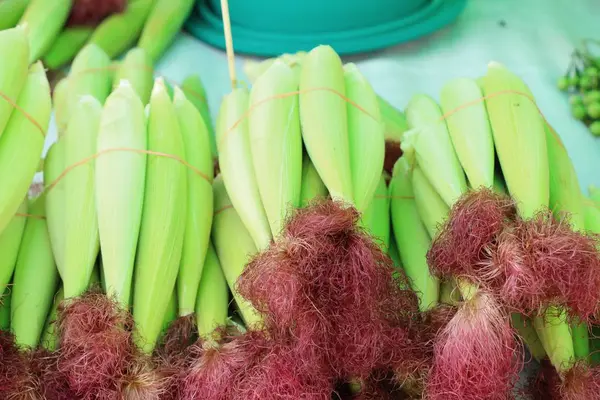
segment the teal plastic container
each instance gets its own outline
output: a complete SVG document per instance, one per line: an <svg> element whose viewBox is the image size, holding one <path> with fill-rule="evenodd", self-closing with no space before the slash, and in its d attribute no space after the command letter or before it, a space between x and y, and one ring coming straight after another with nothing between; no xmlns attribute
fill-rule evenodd
<svg viewBox="0 0 600 400"><path fill-rule="evenodd" d="M454 21L465 7L467 0L264 0L229 0L229 9L235 52L263 56L272 56L300 51L308 51L320 44L327 44L343 55L374 51L412 40L431 33ZM185 26L196 37L218 48L225 48L221 15L220 0L199 0L194 13Z"/></svg>

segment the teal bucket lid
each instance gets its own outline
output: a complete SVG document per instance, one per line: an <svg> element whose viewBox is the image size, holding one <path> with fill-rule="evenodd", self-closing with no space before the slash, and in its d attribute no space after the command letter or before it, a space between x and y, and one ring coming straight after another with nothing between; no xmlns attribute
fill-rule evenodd
<svg viewBox="0 0 600 400"><path fill-rule="evenodd" d="M300 51L308 51L320 44L330 44L341 56L378 50L419 38L433 32L454 21L464 9L467 0L394 0L402 5L401 10L410 14L399 18L393 13L380 12L381 17L372 15L367 19L373 23L379 17L378 23L369 26L352 24L345 15L340 15L338 19L346 19L336 24L344 28L351 26L358 27L334 31L326 31L318 24L312 24L310 16L306 17L307 24L306 29L302 30L302 19L297 17L282 19L291 22L285 32L274 30L282 28L281 17L260 10L260 17L249 16L248 4L258 3L263 4L276 1L280 4L290 3L277 0L239 0L238 3L247 5L236 7L236 1L230 0L230 11L235 52L269 57ZM215 0L201 0L186 25L187 30L193 35L203 41L218 48L225 49L225 44L220 9L214 10ZM336 9L343 9L341 5L356 2L356 0L316 0L320 2L327 1L341 6ZM382 3L388 6L388 2L381 0L372 0L371 5ZM297 3L305 5L312 2L306 1ZM309 15L311 10L302 12ZM273 23L266 23L272 18ZM360 3L369 4L365 0ZM257 23L261 28L254 27ZM256 10L261 8L256 4ZM336 26L329 24L329 28Z"/></svg>

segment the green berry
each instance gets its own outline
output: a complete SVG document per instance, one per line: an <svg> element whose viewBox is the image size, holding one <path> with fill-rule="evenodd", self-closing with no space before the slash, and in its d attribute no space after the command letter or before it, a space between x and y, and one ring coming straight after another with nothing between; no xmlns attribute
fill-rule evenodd
<svg viewBox="0 0 600 400"><path fill-rule="evenodd" d="M569 87L569 81L568 77L564 76L562 77L560 77L557 81L557 87L562 91L566 91Z"/></svg>
<svg viewBox="0 0 600 400"><path fill-rule="evenodd" d="M574 95L569 96L569 101L571 105L585 104L582 96L577 94L572 94Z"/></svg>
<svg viewBox="0 0 600 400"><path fill-rule="evenodd" d="M590 117L594 119L596 119L600 118L600 102L593 102L587 106L587 112Z"/></svg>
<svg viewBox="0 0 600 400"><path fill-rule="evenodd" d="M571 106L571 111L574 117L579 120L584 120L587 115L587 111L585 107L585 106L578 104Z"/></svg>
<svg viewBox="0 0 600 400"><path fill-rule="evenodd" d="M591 123L589 127L590 132L595 136L600 136L600 121L595 121Z"/></svg>
<svg viewBox="0 0 600 400"><path fill-rule="evenodd" d="M579 84L581 88L586 89L591 88L592 86L592 79L589 77L585 75L579 79Z"/></svg>
<svg viewBox="0 0 600 400"><path fill-rule="evenodd" d="M579 80L578 76L572 76L570 77L569 78L569 86L578 86L579 82Z"/></svg>
<svg viewBox="0 0 600 400"><path fill-rule="evenodd" d="M594 102L600 101L600 91L598 90L592 90L585 94L583 98L584 105L588 105Z"/></svg>

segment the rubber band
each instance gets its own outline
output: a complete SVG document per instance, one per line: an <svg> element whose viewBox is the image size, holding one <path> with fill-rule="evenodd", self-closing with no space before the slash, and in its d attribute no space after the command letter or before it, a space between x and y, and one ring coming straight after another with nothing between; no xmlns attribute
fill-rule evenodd
<svg viewBox="0 0 600 400"><path fill-rule="evenodd" d="M0 97L1 97L6 101L15 109L19 112L27 119L38 128L43 138L45 138L46 132L38 122L26 111L21 107L12 99L4 93L0 91Z"/></svg>
<svg viewBox="0 0 600 400"><path fill-rule="evenodd" d="M234 208L233 207L233 205L231 204L224 206L221 208L215 211L214 210L213 216L215 216L224 211L228 209Z"/></svg>
<svg viewBox="0 0 600 400"><path fill-rule="evenodd" d="M45 220L46 218L45 216L41 215L37 215L25 213L16 213L15 216L19 217L32 218L41 220Z"/></svg>

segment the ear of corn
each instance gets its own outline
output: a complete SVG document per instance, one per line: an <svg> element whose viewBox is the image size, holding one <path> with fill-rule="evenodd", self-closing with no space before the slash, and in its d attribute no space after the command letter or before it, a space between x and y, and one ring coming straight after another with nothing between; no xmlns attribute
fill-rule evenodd
<svg viewBox="0 0 600 400"><path fill-rule="evenodd" d="M273 236L279 235L286 220L287 213L299 206L302 174L302 140L298 107L298 96L278 97L298 90L298 82L291 69L284 63L277 61L255 81L252 87L249 107L252 111L248 117L248 132L253 168L263 206L268 219Z"/></svg>
<svg viewBox="0 0 600 400"><path fill-rule="evenodd" d="M430 238L436 238L439 227L447 218L450 210L448 206L436 191L419 166L415 166L412 175L412 184L416 206L422 221L427 230Z"/></svg>
<svg viewBox="0 0 600 400"><path fill-rule="evenodd" d="M137 258L135 266L135 278L133 316L139 333L138 344L144 351L151 352L154 348L161 329L162 320L166 311L170 293L174 290L182 252L186 217L187 183L187 174L184 166L176 160L164 157L150 156L147 162L146 182ZM175 110L167 93L162 79L158 78L154 86L149 105L148 136L148 150L172 155L181 160L185 159L184 144Z"/></svg>
<svg viewBox="0 0 600 400"><path fill-rule="evenodd" d="M146 50L152 61L156 63L167 48L170 45L188 17L195 3L195 0L157 0L156 4L150 13L139 38L138 46Z"/></svg>
<svg viewBox="0 0 600 400"><path fill-rule="evenodd" d="M43 57L43 61L45 66L51 69L58 69L71 61L84 46L93 32L93 28L89 27L67 27L58 35Z"/></svg>
<svg viewBox="0 0 600 400"><path fill-rule="evenodd" d="M575 353L569 325L566 321L566 312L555 307L551 307L544 317L538 317L534 318L533 323L539 338L553 366L560 372L564 372L570 369L575 358Z"/></svg>
<svg viewBox="0 0 600 400"><path fill-rule="evenodd" d="M38 343L59 282L59 276L55 265L45 220L38 218L29 218L26 224L14 274L11 304L11 329L15 335L16 342L23 346L36 347ZM30 209L30 214L44 217L45 199L43 195L33 202Z"/></svg>
<svg viewBox="0 0 600 400"><path fill-rule="evenodd" d="M101 23L94 31L89 42L95 44L104 50L110 58L115 58L121 54L133 45L139 36L143 28L148 15L154 6L156 0L136 0L129 2L124 12L110 16Z"/></svg>
<svg viewBox="0 0 600 400"><path fill-rule="evenodd" d="M417 161L422 171L443 200L450 206L466 191L467 185L465 176L451 141L445 121L441 121L442 115L441 109L430 96L419 94L412 97L406 109L406 116L411 131L405 133L402 149L409 152L414 150Z"/></svg>
<svg viewBox="0 0 600 400"><path fill-rule="evenodd" d="M60 286L54 297L52 305L44 326L43 332L40 341L40 345L46 349L52 351L56 350L59 342L58 333L56 329L56 325L57 313L58 307L64 298L64 292L62 286Z"/></svg>
<svg viewBox="0 0 600 400"><path fill-rule="evenodd" d="M40 62L31 66L27 79L17 101L19 108L27 113L38 125L34 124L24 113L17 111L12 114L0 139L0 180L3 188L0 192L0 233L4 230L16 212L27 193L40 161L51 112L51 100L49 84L45 72Z"/></svg>
<svg viewBox="0 0 600 400"><path fill-rule="evenodd" d="M12 287L7 287L0 298L0 330L7 331L10 329L10 315L12 292Z"/></svg>
<svg viewBox="0 0 600 400"><path fill-rule="evenodd" d="M102 108L101 104L93 97L89 95L81 96L79 101L74 107L63 138L65 150L65 164L67 168L83 160L88 160L83 164L69 171L64 177L64 191L69 194L64 196L65 206L65 216L64 263L61 270L65 298L71 298L81 295L87 288L98 253L99 248L98 227L95 196L95 159L89 159L95 155Z"/></svg>
<svg viewBox="0 0 600 400"><path fill-rule="evenodd" d="M483 96L480 88L475 80L464 78L456 78L445 84L441 92L440 101L443 114L453 113L446 116L446 122L452 143L461 164L467 177L471 187L477 189L481 187L492 188L494 176L494 147L491 129L484 101L478 102ZM466 108L457 108L467 104Z"/></svg>
<svg viewBox="0 0 600 400"><path fill-rule="evenodd" d="M0 235L0 293L4 292L13 275L17 257L27 217L22 214L28 213L28 201L26 198L22 203L6 228Z"/></svg>
<svg viewBox="0 0 600 400"><path fill-rule="evenodd" d="M199 337L206 340L210 337L215 328L226 325L228 316L229 298L229 289L222 268L218 259L213 245L209 244L207 255L205 261L200 284L198 289L198 293L196 305L196 319Z"/></svg>
<svg viewBox="0 0 600 400"><path fill-rule="evenodd" d="M214 129L209 108L207 95L203 84L199 76L195 75L190 75L185 78L181 85L181 87L187 98L196 108L200 113L204 121L209 133L211 153L213 157L217 157L217 149Z"/></svg>
<svg viewBox="0 0 600 400"><path fill-rule="evenodd" d="M187 214L184 241L177 283L177 293L179 308L179 315L184 316L194 312L195 305L211 231L213 211L213 202L212 183L214 172L212 157L210 150L209 133L200 114L179 88L175 88L174 105L184 145L186 161L205 176L200 175L190 168L186 169L187 179Z"/></svg>
<svg viewBox="0 0 600 400"><path fill-rule="evenodd" d="M22 16L26 9L30 0L4 0L0 2L0 31L8 29L15 27L18 22Z"/></svg>
<svg viewBox="0 0 600 400"><path fill-rule="evenodd" d="M582 195L582 201L584 208L584 214L585 228L586 230L596 234L600 234L600 204L592 199Z"/></svg>
<svg viewBox="0 0 600 400"><path fill-rule="evenodd" d="M303 161L303 167L301 185L300 203L303 208L316 198L326 198L328 195L328 191L312 162L307 154L304 154Z"/></svg>
<svg viewBox="0 0 600 400"><path fill-rule="evenodd" d="M404 133L409 129L406 117L401 111L397 109L384 99L379 96L377 96L378 105L380 110L381 118L385 125L385 139L398 142L402 140Z"/></svg>
<svg viewBox="0 0 600 400"><path fill-rule="evenodd" d="M65 168L65 148L63 139L61 137L51 145L46 155L44 166L44 177L45 187L55 183L55 184L46 194L46 218L50 240L53 251L55 262L60 273L64 274L63 270L64 260L66 230L65 183L64 179L57 180L61 175Z"/></svg>
<svg viewBox="0 0 600 400"><path fill-rule="evenodd" d="M542 344L540 339L537 334L532 321L528 318L518 313L511 313L511 321L512 325L517 331L527 345L527 348L531 354L538 362L546 357L547 355Z"/></svg>
<svg viewBox="0 0 600 400"><path fill-rule="evenodd" d="M93 44L88 44L78 53L73 62L69 76L68 81L66 112L65 118L68 120L76 103L81 95L93 95L102 105L110 93L112 82L110 68L111 63L110 59L102 49Z"/></svg>
<svg viewBox="0 0 600 400"><path fill-rule="evenodd" d="M347 103L348 129L348 136L354 205L360 211L364 211L370 204L381 177L384 163L385 149L384 126L382 122L376 95L366 78L361 74L355 64L349 63L344 66L344 74L346 95L351 102Z"/></svg>
<svg viewBox="0 0 600 400"><path fill-rule="evenodd" d="M146 171L146 154L129 151L115 151L103 154L96 159L96 204L98 216L100 245L102 257L103 280L108 294L116 297L123 307L129 307L132 277L142 214ZM130 84L124 80L108 98L102 113L97 145L97 153L117 148L127 148L145 151L147 147L146 119L143 105Z"/></svg>
<svg viewBox="0 0 600 400"><path fill-rule="evenodd" d="M118 86L122 80L126 80L130 82L133 88L140 98L144 105L149 102L151 92L153 84L153 70L152 63L145 51L140 48L134 48L129 51L116 70L113 82L114 89Z"/></svg>
<svg viewBox="0 0 600 400"><path fill-rule="evenodd" d="M177 319L178 311L178 302L176 290L170 295L168 304L165 312L162 324L161 332L166 333L172 322Z"/></svg>
<svg viewBox="0 0 600 400"><path fill-rule="evenodd" d="M19 95L25 84L27 77L29 50L26 33L26 28L22 27L11 28L0 32L0 58L2 61L2 72L0 75L0 92L16 103ZM14 110L14 106L4 99L0 100L0 138L1 138L11 115L18 112Z"/></svg>
<svg viewBox="0 0 600 400"><path fill-rule="evenodd" d="M27 24L30 47L29 60L32 63L38 60L46 53L61 31L68 17L72 4L72 0L55 0L51 1L43 0L31 0L18 24Z"/></svg>
<svg viewBox="0 0 600 400"><path fill-rule="evenodd" d="M314 165L333 198L353 204L353 195L352 178L350 162L350 147L348 137L348 121L346 101L341 97L346 95L344 73L341 60L334 50L328 46L318 46L309 52L303 61L299 86L300 116L304 143Z"/></svg>
<svg viewBox="0 0 600 400"><path fill-rule="evenodd" d="M66 128L67 122L66 111L66 107L68 96L68 78L62 78L55 86L52 95L52 102L54 109L54 115L58 133L60 137Z"/></svg>
<svg viewBox="0 0 600 400"><path fill-rule="evenodd" d="M248 231L245 227L239 215L233 207L220 174L213 182L215 214L213 218L212 241L224 275L238 307L245 324L249 328L261 326L262 319L252 305L238 294L236 287L236 283L249 259L256 253L257 249Z"/></svg>
<svg viewBox="0 0 600 400"><path fill-rule="evenodd" d="M295 75L299 77L300 72L303 59L306 57L307 53L304 51L300 51L292 54L288 53L285 53L278 57L266 59L267 60L257 61L249 60L244 63L243 69L250 82L253 83L263 73L277 60L284 62L291 68L292 68Z"/></svg>
<svg viewBox="0 0 600 400"><path fill-rule="evenodd" d="M549 171L547 149L543 121L533 101L522 95L514 93L494 94L504 91L517 91L531 97L531 93L523 81L503 66L497 63L490 63L487 72L482 82L484 95L487 97L486 104L491 125L497 154L510 195L516 200L519 211L522 217L527 218L532 216L542 208L548 207L549 197Z"/></svg>
<svg viewBox="0 0 600 400"><path fill-rule="evenodd" d="M232 202L258 249L264 249L269 245L272 237L271 231L264 207L262 203L254 170L248 134L248 124L247 113L249 101L248 91L244 89L236 89L224 98L218 118L217 133L217 140L219 156L219 166L223 180Z"/></svg>
<svg viewBox="0 0 600 400"><path fill-rule="evenodd" d="M430 309L438 303L439 295L439 281L431 275L426 259L426 255L431 243L428 233L419 215L414 197L411 174L411 167L405 155L396 162L393 175L389 188L391 203L391 214L393 231L403 268L411 283L412 288L418 295L420 302L419 306L422 311Z"/></svg>
<svg viewBox="0 0 600 400"><path fill-rule="evenodd" d="M390 201L388 193L388 189L383 174L381 176L373 198L369 205L364 212L361 219L361 223L380 245L384 252L388 251L390 243Z"/></svg>

